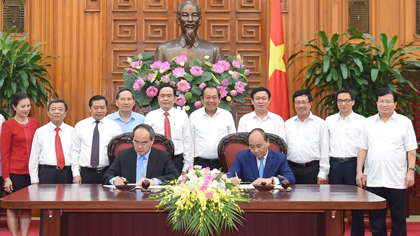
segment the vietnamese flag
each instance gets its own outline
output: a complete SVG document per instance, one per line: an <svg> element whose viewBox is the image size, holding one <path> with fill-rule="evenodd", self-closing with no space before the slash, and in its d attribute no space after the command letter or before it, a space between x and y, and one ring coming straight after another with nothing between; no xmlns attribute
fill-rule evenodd
<svg viewBox="0 0 420 236"><path fill-rule="evenodd" d="M268 87L272 95L268 110L279 115L285 120L290 119L289 106L289 101L287 81L285 58L284 54L285 50L283 33L282 14L281 5L280 0L272 0L271 29L270 39L269 56L269 85Z"/></svg>

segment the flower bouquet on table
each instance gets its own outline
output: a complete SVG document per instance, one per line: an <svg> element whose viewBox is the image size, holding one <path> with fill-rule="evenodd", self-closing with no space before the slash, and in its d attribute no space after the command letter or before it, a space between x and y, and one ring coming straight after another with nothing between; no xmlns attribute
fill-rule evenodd
<svg viewBox="0 0 420 236"><path fill-rule="evenodd" d="M229 104L232 99L237 102L244 103L249 87L247 77L251 72L246 68L240 55L235 56L230 56L225 60L221 60L214 64L207 61L203 65L202 61L197 59L185 65L187 58L184 54L171 59L171 62L165 61L154 61L153 55L144 52L129 58L128 56L127 61L130 65L123 74L124 82L123 87L133 90L134 97L139 106L151 105L152 109L157 109L159 106L156 98L159 86L163 83L168 83L174 87L177 91L175 104L183 109L189 114L195 110L202 107L200 99L200 95L203 88L209 85L215 85L220 90L222 100L219 106L229 111L231 110ZM209 59L206 55L205 60Z"/></svg>
<svg viewBox="0 0 420 236"><path fill-rule="evenodd" d="M236 224L242 225L243 215L243 210L237 205L235 201L250 202L250 196L232 184L227 175L216 169L210 170L208 167L204 169L199 166L189 167L187 172L179 177L172 186L168 186L163 192L152 195L148 198L161 201L156 208L164 207L163 211L169 211L167 222L168 226L175 232L182 232L189 235L208 235L219 234L223 231L229 231L238 230Z"/></svg>

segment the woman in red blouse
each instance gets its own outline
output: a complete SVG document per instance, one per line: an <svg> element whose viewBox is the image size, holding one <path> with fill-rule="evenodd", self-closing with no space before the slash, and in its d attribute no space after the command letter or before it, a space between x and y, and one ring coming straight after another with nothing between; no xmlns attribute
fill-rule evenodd
<svg viewBox="0 0 420 236"><path fill-rule="evenodd" d="M4 180L4 188L7 193L10 194L30 185L30 179L28 165L31 150L32 140L36 129L40 126L37 120L28 116L31 109L31 104L28 95L22 92L17 92L12 99L12 106L16 113L14 117L2 124L1 137L1 152L2 172ZM18 235L18 214L17 210L13 210L7 209L7 224L12 236ZM31 209L26 210L22 210L20 219L21 225L21 235L26 236L30 227L31 217Z"/></svg>

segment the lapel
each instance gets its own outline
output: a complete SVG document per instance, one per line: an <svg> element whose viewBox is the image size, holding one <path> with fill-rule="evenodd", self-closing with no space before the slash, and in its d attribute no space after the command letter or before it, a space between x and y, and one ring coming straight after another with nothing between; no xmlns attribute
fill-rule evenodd
<svg viewBox="0 0 420 236"><path fill-rule="evenodd" d="M259 177L259 175L257 162L256 158L250 151L249 149L248 151L248 158L247 158L249 163L248 163L251 169L254 179L260 178Z"/></svg>
<svg viewBox="0 0 420 236"><path fill-rule="evenodd" d="M263 176L265 177L266 176L270 177L271 169L274 168L275 164L275 160L276 161L274 157L273 152L268 149L268 153L266 161L264 168L264 172Z"/></svg>
<svg viewBox="0 0 420 236"><path fill-rule="evenodd" d="M136 182L136 175L137 167L136 169L137 163L137 154L133 146L131 153L132 152L129 156L128 162L128 166L123 168L126 168L128 172L128 176ZM134 168L131 167L134 166Z"/></svg>
<svg viewBox="0 0 420 236"><path fill-rule="evenodd" d="M147 168L146 173L146 178L150 178L150 177L155 166L158 159L157 157L156 159L156 153L155 148L152 147L151 150L148 160Z"/></svg>

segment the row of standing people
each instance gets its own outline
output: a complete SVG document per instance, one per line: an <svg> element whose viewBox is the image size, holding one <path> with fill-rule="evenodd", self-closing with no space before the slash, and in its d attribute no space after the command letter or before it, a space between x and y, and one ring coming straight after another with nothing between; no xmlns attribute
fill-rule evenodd
<svg viewBox="0 0 420 236"><path fill-rule="evenodd" d="M173 140L175 147L175 157L174 162L179 172L183 172L194 163L199 165L220 168L217 153L218 142L226 135L235 132L234 123L230 113L217 107L220 101L220 94L216 88L210 86L203 90L201 97L204 107L191 114L190 118L182 111L173 108L175 97L174 87L164 86L159 89L158 98L160 108L149 113L145 119L142 115L131 111L135 102L130 90L121 90L117 96L117 105L120 110L107 116L110 119L103 119L107 111L107 100L101 96L95 96L88 102L91 116L79 122L74 129L63 122L68 108L64 101L53 101L48 106L48 112L51 122L36 131L39 126L38 122L28 116L30 109L30 100L21 93L16 94L12 103L16 113L15 117L3 125L2 140L2 151L3 175L5 179L5 190L10 193L31 183L101 183L103 174L107 169L109 164L106 150L109 140L122 132L130 132L138 124L144 122L151 125L157 133L165 134ZM288 162L296 178L296 183L328 183L327 175L331 184L355 184L356 168L359 186L366 187L366 175L360 174L364 163L360 161L357 166L357 152L362 148L360 160L367 157L367 163L372 162L371 168L366 168L365 173L374 173L368 176L367 185L371 189L369 183L373 183L373 188L377 188L378 183L373 176L379 175L375 157L367 155L375 133L363 132L368 130L365 126L365 119L351 111L355 98L354 92L350 90L337 91L336 98L340 112L327 118L326 122L311 113L312 97L307 90L299 90L292 96L297 115L284 122L280 116L271 113L267 110L271 94L265 87L252 90L251 99L255 111L242 117L239 123L238 132L249 131L256 127L260 127L267 132L277 134L288 142ZM404 119L394 112L397 96L390 90L378 92L378 108L380 120L386 114L390 115L384 123L391 117L399 120L399 127L402 119L406 124L408 119ZM412 153L417 148L412 141L404 141L404 147L408 155L409 170L406 176L404 189L412 185L414 177ZM24 161L31 151L31 138L35 133L28 172L32 173L29 177L25 171ZM64 161L58 161L57 145L57 136L62 145ZM387 195L389 186L380 182L378 191L385 191L381 196ZM404 140L411 136L409 124L400 138ZM401 188L401 183L391 178L392 187ZM405 168L390 168L391 172L401 176L400 170ZM11 230L17 227L17 221L11 220ZM398 160L399 167L407 163L404 156L404 161ZM94 139L95 130L99 131L99 140ZM353 214L354 222L358 222L358 217ZM16 218L16 213L11 213L11 218ZM94 154L97 160L92 163ZM354 224L353 229L361 228ZM18 156L22 161L14 160ZM96 152L92 147L99 147ZM359 145L359 140L365 141ZM21 227L26 227L24 221Z"/></svg>

